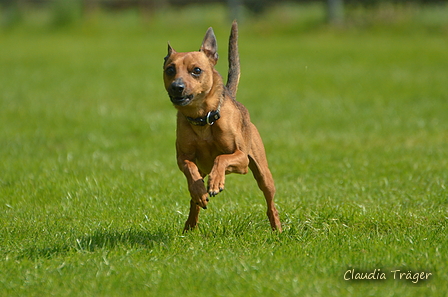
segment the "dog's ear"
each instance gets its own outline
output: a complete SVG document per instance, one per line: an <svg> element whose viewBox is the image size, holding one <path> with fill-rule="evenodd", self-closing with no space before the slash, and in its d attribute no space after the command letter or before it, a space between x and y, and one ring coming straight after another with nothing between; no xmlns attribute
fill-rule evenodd
<svg viewBox="0 0 448 297"><path fill-rule="evenodd" d="M210 27L207 31L201 46L200 51L205 53L209 59L210 59L216 64L218 60L218 55L217 50L218 50L217 46L217 42L213 29Z"/></svg>
<svg viewBox="0 0 448 297"><path fill-rule="evenodd" d="M169 42L168 43L168 53L166 57L164 57L164 62L166 62L171 55L172 54L177 52L171 47L171 46Z"/></svg>

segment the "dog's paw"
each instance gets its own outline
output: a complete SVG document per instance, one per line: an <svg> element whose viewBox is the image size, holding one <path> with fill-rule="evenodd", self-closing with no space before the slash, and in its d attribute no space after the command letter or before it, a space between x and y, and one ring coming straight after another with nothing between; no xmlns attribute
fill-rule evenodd
<svg viewBox="0 0 448 297"><path fill-rule="evenodd" d="M220 186L219 191L213 190L209 190L208 193L211 197L214 197L218 194L224 190L224 189L225 188L221 187Z"/></svg>
<svg viewBox="0 0 448 297"><path fill-rule="evenodd" d="M216 196L216 195L224 190L224 178L218 179L220 178L214 178L211 176L210 175L208 182L208 194L212 197Z"/></svg>
<svg viewBox="0 0 448 297"><path fill-rule="evenodd" d="M209 201L208 194L209 193L207 193L203 195L197 200L196 204L202 208L205 209L207 209L207 205Z"/></svg>
<svg viewBox="0 0 448 297"><path fill-rule="evenodd" d="M208 194L208 193L201 196L197 197L192 196L193 200L195 201L198 206L204 209L207 209L207 205L209 201Z"/></svg>

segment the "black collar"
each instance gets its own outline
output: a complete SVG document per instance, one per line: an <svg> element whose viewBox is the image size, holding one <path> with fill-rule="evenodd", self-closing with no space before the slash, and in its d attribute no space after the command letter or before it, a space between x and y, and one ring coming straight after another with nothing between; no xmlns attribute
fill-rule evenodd
<svg viewBox="0 0 448 297"><path fill-rule="evenodd" d="M189 122L193 125L200 126L205 126L206 124L211 125L213 125L220 117L220 108L217 109L219 110L208 112L206 116L196 118L186 117Z"/></svg>

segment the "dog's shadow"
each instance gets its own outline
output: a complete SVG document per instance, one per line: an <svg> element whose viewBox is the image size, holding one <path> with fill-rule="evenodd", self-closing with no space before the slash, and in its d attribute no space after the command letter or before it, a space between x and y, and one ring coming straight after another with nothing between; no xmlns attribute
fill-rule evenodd
<svg viewBox="0 0 448 297"><path fill-rule="evenodd" d="M161 231L154 232L152 233L148 231L131 229L121 231L115 230L96 230L90 235L86 235L76 240L76 249L79 251L93 252L97 249L113 249L117 247L132 248L138 247L145 248L152 248L156 245L167 244L170 239L168 235Z"/></svg>
<svg viewBox="0 0 448 297"><path fill-rule="evenodd" d="M112 250L117 248L130 249L140 248L145 249L151 249L157 246L167 246L171 240L169 235L162 231L151 232L142 230L131 229L122 230L109 230L101 229L95 230L88 234L78 237L72 237L64 244L55 244L51 246L36 246L25 248L19 253L18 258L24 258L35 259L44 258L48 259L60 256L64 256L70 253L90 253L99 250Z"/></svg>

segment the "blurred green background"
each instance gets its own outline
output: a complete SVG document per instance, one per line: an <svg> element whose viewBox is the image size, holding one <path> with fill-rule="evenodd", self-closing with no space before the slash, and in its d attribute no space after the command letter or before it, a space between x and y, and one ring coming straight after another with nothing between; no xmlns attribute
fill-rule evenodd
<svg viewBox="0 0 448 297"><path fill-rule="evenodd" d="M448 276L447 208L448 154L448 4L444 1L284 1L183 2L179 1L0 1L0 260L0 296L445 296ZM181 233L188 209L189 198L185 180L175 163L175 111L162 85L162 66L168 40L177 51L197 51L208 26L213 26L218 39L220 59L217 68L224 77L227 71L227 40L232 18L239 19L242 76L237 99L247 107L262 136L277 188L276 200L284 230L283 234L270 233L263 198L251 176L228 175L225 191L211 201L207 210L202 212L198 232ZM344 272L351 268L368 272L378 269L387 272L395 269L432 272L435 278L415 284L401 281L367 282L343 281Z"/></svg>

